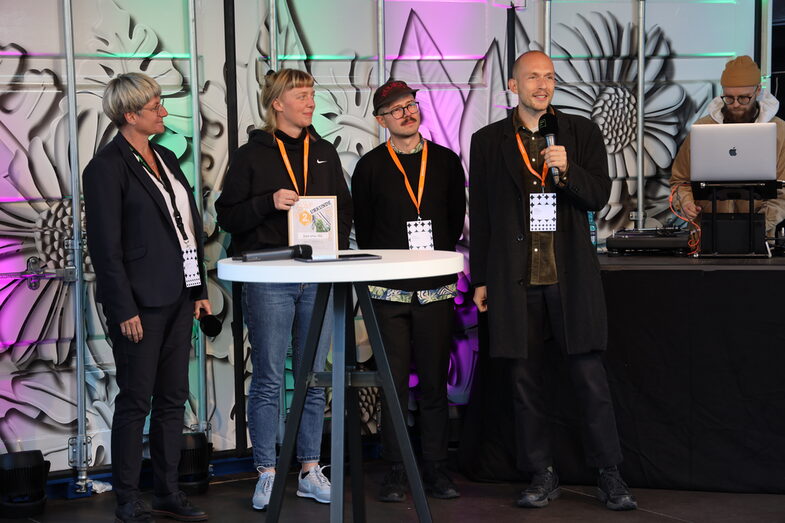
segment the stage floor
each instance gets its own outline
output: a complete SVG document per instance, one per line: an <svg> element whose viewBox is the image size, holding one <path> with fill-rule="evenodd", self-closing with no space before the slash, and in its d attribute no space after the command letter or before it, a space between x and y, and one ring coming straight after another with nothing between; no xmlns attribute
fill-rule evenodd
<svg viewBox="0 0 785 523"><path fill-rule="evenodd" d="M520 509L513 504L517 494L526 485L511 483L477 483L469 481L455 472L454 478L462 494L458 500L429 500L434 521L455 523L491 521L495 523L575 521L605 523L610 521L631 522L745 522L785 522L785 496L766 494L738 494L642 489L632 489L639 502L639 511L616 513L607 510L594 498L595 488L591 486L563 486L561 497L543 509ZM250 500L255 484L255 475L248 473L215 478L205 495L191 497L194 503L209 512L210 521L240 523L265 521L265 513L252 510ZM45 513L29 520L4 520L13 521L102 523L112 520L114 501L112 492L84 499L70 500L49 500ZM418 521L411 501L404 503L382 503L374 500L385 470L379 461L366 464L367 521L376 523ZM329 520L329 506L295 497L295 475L291 474L287 481L288 487L281 516L281 522L325 522ZM347 499L346 521L351 521L351 504Z"/></svg>

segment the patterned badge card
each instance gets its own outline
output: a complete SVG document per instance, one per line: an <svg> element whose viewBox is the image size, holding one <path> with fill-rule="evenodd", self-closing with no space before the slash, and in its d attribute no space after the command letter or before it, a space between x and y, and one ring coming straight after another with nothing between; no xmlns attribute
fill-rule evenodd
<svg viewBox="0 0 785 523"><path fill-rule="evenodd" d="M556 193L530 193L530 231L534 232L541 231L556 231Z"/></svg>
<svg viewBox="0 0 785 523"><path fill-rule="evenodd" d="M409 248L411 250L434 250L433 236L432 231L432 220L415 220L406 222Z"/></svg>
<svg viewBox="0 0 785 523"><path fill-rule="evenodd" d="M183 264L186 287L190 288L201 285L200 275L196 249L193 246L183 249Z"/></svg>

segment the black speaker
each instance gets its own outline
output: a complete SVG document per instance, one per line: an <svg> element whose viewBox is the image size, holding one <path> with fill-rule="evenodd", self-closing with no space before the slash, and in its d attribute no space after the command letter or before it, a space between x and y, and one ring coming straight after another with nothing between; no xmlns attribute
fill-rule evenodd
<svg viewBox="0 0 785 523"><path fill-rule="evenodd" d="M45 461L40 450L25 451L9 453L0 455L0 518L26 518L40 514L44 511L46 500L45 488L50 465L50 461Z"/></svg>
<svg viewBox="0 0 785 523"><path fill-rule="evenodd" d="M178 472L180 489L189 495L199 494L203 493L208 489L211 476L210 465L212 450L212 444L208 442L205 432L183 433L183 444Z"/></svg>

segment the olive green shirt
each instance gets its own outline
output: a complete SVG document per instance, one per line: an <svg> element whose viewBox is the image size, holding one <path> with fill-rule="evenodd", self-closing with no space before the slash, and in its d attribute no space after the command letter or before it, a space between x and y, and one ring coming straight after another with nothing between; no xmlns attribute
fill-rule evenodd
<svg viewBox="0 0 785 523"><path fill-rule="evenodd" d="M554 244L554 233L543 231L532 232L527 230L524 234L529 254L527 272L529 285L548 285L558 283ZM517 110L514 111L513 124L516 131L520 137L526 151L529 155L529 160L533 169L538 173L542 172L544 161L541 151L547 147L545 138L538 131L533 132L527 129L520 120ZM529 194L536 192L554 192L554 186L551 176L546 176L544 188L540 179L532 174L524 163L521 175L523 180L526 223L528 230L529 216Z"/></svg>

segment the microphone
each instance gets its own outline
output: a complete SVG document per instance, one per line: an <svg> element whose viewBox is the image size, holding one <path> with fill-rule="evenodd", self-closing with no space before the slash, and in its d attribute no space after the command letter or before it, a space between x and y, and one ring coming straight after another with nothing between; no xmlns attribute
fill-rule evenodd
<svg viewBox="0 0 785 523"><path fill-rule="evenodd" d="M538 127L540 134L544 136L548 147L552 146L556 144L556 136L558 133L558 124L556 116L549 113L545 113L540 118L538 122ZM553 179L555 184L559 185L560 170L555 167L550 167L549 171Z"/></svg>
<svg viewBox="0 0 785 523"><path fill-rule="evenodd" d="M302 259L310 259L312 256L312 246L305 244L300 244L287 247L262 249L254 251L247 251L242 254L241 260L244 262L279 260L291 259L295 258Z"/></svg>
<svg viewBox="0 0 785 523"><path fill-rule="evenodd" d="M200 328L205 335L209 337L213 337L217 336L221 333L222 329L222 324L220 320L214 315L207 315L205 314L198 320L200 324Z"/></svg>

